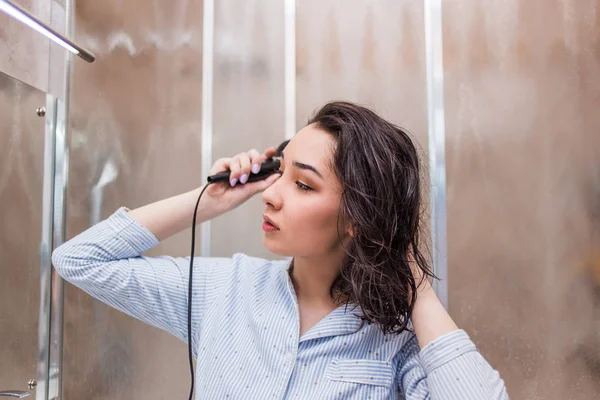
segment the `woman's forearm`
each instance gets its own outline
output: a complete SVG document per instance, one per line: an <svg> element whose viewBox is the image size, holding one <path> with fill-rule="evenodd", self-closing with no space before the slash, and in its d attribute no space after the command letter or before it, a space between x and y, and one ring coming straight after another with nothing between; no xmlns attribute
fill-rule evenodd
<svg viewBox="0 0 600 400"><path fill-rule="evenodd" d="M425 280L419 288L417 297L412 314L412 322L420 347L422 348L432 341L448 333L458 329L457 325L454 322L439 300L429 282Z"/></svg>
<svg viewBox="0 0 600 400"><path fill-rule="evenodd" d="M191 225L195 206L198 197L203 187L137 208L128 212L129 215L153 233L159 241L161 241L192 226ZM198 210L196 222L200 223L207 221L216 217L222 213L215 204L212 204L211 198L205 193L202 197Z"/></svg>

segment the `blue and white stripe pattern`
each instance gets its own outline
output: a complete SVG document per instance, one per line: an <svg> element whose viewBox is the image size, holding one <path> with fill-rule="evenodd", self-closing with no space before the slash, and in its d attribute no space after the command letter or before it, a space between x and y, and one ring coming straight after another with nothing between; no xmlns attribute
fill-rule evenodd
<svg viewBox="0 0 600 400"><path fill-rule="evenodd" d="M421 350L413 334L383 335L377 327L361 320L353 309L337 308L299 338L299 315L295 293L288 274L289 261L270 261L237 254L230 258L198 258L194 260L193 345L196 361L197 399L459 399L508 399L503 381L479 353L465 332L461 330L442 336ZM103 302L147 323L169 332L187 342L187 286L189 258L145 257L140 255L158 244L156 237L127 214L127 209L121 208L110 217L62 245L53 253L53 263L59 274L67 280Z"/></svg>

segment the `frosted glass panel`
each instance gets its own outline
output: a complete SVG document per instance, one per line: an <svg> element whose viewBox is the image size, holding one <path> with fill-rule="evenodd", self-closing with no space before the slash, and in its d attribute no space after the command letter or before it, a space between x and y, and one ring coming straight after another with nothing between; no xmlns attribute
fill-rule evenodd
<svg viewBox="0 0 600 400"><path fill-rule="evenodd" d="M592 399L600 393L600 263L600 114L597 109L600 92L600 51L597 40L600 31L598 1L490 1L478 0L469 2L445 1L443 14L447 136L449 294L450 313L467 330L505 380L512 399Z"/></svg>
<svg viewBox="0 0 600 400"><path fill-rule="evenodd" d="M40 284L41 274L40 243L42 236L42 204L43 198L45 119L38 116L35 109L46 106L46 94L10 76L0 73L0 205L0 310L0 390L15 390L26 391L29 380L36 379L38 355L38 326L40 307Z"/></svg>
<svg viewBox="0 0 600 400"><path fill-rule="evenodd" d="M427 149L427 132L425 76L424 26L423 3L405 0L383 0L379 1L345 0L320 1L316 0L298 1L297 18L297 104L298 127L302 127L316 108L330 100L344 100L355 101L373 108L383 116L413 132L423 150Z"/></svg>
<svg viewBox="0 0 600 400"><path fill-rule="evenodd" d="M70 123L70 161L67 212L67 237L72 237L122 206L133 208L199 187L201 180L202 1L185 1L144 3L132 2L77 1L75 41L95 52L97 60L92 64L74 62ZM64 360L63 383L65 400L86 399L165 399L188 398L189 376L186 345L168 334L146 325L106 306L70 285L65 286ZM190 232L186 231L165 241L149 254L189 255Z"/></svg>
<svg viewBox="0 0 600 400"><path fill-rule="evenodd" d="M285 139L284 124L284 41L283 0L222 0L215 2L214 106L213 135L213 158L230 157L253 148L262 152L265 148L278 145ZM263 234L262 227L264 206L259 194L239 208L212 221L211 253L216 256L230 256L236 252L243 252L251 255L272 258L277 257L264 249L262 242Z"/></svg>

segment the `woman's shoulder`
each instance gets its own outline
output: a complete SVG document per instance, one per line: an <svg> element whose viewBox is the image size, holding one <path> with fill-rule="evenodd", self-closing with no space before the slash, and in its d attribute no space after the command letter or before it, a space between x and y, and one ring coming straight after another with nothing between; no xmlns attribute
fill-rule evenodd
<svg viewBox="0 0 600 400"><path fill-rule="evenodd" d="M261 286L276 282L282 282L287 263L285 260L271 260L264 258L251 256L244 253L235 253L229 257L196 257L194 261L194 265L198 272L194 275L196 279L200 280L210 293L216 295L224 290L231 290L240 291L245 287L250 289L255 285Z"/></svg>

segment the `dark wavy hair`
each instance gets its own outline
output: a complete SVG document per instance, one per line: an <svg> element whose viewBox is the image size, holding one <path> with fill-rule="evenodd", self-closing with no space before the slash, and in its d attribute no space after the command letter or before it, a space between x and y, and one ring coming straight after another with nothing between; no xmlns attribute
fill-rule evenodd
<svg viewBox="0 0 600 400"><path fill-rule="evenodd" d="M413 275L412 270L418 268L421 272L423 279L434 276L427 260L420 250L419 238L423 213L422 204L421 172L418 152L407 132L382 118L367 108L348 102L331 102L322 107L308 122L333 136L336 142L331 166L342 184L342 190L339 217L350 224L353 234L346 248L346 257L340 273L331 288L331 296L346 303L358 304L365 320L377 325L385 333L400 333L408 329L407 325L412 313L419 283Z"/></svg>

